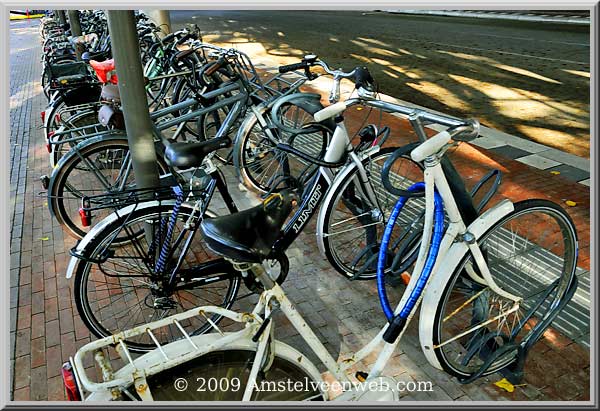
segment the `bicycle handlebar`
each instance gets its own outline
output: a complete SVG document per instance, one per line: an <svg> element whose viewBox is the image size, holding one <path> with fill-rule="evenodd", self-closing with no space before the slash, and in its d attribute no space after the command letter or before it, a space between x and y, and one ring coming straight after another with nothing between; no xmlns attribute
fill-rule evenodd
<svg viewBox="0 0 600 411"><path fill-rule="evenodd" d="M440 132L422 143L411 152L411 158L416 162L420 162L432 155L439 152L442 148L452 140L461 141L470 141L476 138L479 133L479 123L475 120L467 120L461 124Z"/></svg>
<svg viewBox="0 0 600 411"><path fill-rule="evenodd" d="M332 76L334 81L329 96L329 101L333 103L338 102L340 95L340 83L342 79L352 79L355 84L355 88L367 92L374 92L373 88L374 80L366 67L357 67L348 73L341 70L332 70L327 63L319 59L314 55L308 55L303 58L301 62L285 65L279 67L279 73L284 73L301 69L305 69L305 74L307 78L312 79L316 78L316 75L310 72L310 68L314 66L320 66L327 74Z"/></svg>
<svg viewBox="0 0 600 411"><path fill-rule="evenodd" d="M309 67L303 60L302 62L290 64L288 65L279 66L278 71L283 74L288 72L306 68Z"/></svg>

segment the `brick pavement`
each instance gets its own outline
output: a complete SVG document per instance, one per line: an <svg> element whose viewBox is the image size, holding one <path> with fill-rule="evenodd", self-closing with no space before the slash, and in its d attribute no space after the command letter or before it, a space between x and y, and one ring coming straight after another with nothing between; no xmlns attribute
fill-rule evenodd
<svg viewBox="0 0 600 411"><path fill-rule="evenodd" d="M91 339L76 311L68 283L64 277L68 257L67 250L75 244L50 217L38 178L48 172L48 160L41 132L39 114L46 103L40 88L39 44L36 27L33 22L11 23L10 95L11 145L11 299L11 367L14 358L14 377L11 388L15 400L61 400L65 398L60 375L60 365ZM433 381L433 392L405 393L403 400L589 400L589 351L582 345L550 328L531 354L526 367L525 386L519 387L512 393L505 392L491 384L501 378L496 374L470 385L462 385L429 365L420 351L416 326L413 322L388 368L388 373L403 381ZM334 356L354 351L371 338L384 323L373 282L349 282L334 272L317 252L314 221L288 253L291 264L290 274L285 285L286 292ZM453 156L460 170L473 177L468 183L484 173L485 167L501 165L508 175L498 197L505 196L514 199L536 195L560 200L564 197L578 201L578 206L569 210L577 222L580 236L584 246L582 264L589 264L589 193L584 186L571 184L557 176L553 182L548 175L485 150L463 145ZM279 337L302 351L305 346L299 334L285 321L279 320L276 332ZM248 193L235 193L238 200L255 201ZM252 298L241 301L238 305L250 305L257 299ZM374 357L368 357L360 368L365 369ZM405 125L398 123L393 130L404 130Z"/></svg>

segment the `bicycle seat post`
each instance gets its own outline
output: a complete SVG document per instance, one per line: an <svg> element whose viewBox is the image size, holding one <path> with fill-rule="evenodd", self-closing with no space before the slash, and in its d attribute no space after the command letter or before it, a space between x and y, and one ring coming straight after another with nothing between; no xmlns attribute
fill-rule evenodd
<svg viewBox="0 0 600 411"><path fill-rule="evenodd" d="M263 286L265 290L273 289L275 282L269 275L261 263L242 263L232 260L228 259L232 264L235 269L246 275L253 275Z"/></svg>

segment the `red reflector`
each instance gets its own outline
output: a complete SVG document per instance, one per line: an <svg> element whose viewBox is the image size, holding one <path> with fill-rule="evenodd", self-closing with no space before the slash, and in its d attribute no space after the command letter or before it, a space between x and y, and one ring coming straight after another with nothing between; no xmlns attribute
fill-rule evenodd
<svg viewBox="0 0 600 411"><path fill-rule="evenodd" d="M55 116L55 121L56 123L60 123L61 121L61 117L60 113L57 113Z"/></svg>
<svg viewBox="0 0 600 411"><path fill-rule="evenodd" d="M46 146L48 153L51 153L52 151L51 144L49 143L47 143Z"/></svg>
<svg viewBox="0 0 600 411"><path fill-rule="evenodd" d="M45 122L45 119L46 113L47 112L43 111L40 113L42 122Z"/></svg>
<svg viewBox="0 0 600 411"><path fill-rule="evenodd" d="M77 382L70 362L65 362L62 367L62 374L63 382L67 395L69 401L82 401L79 390L77 386Z"/></svg>
<svg viewBox="0 0 600 411"><path fill-rule="evenodd" d="M80 207L79 212L81 218L81 222L84 227L89 227L91 224L91 216L89 212L86 212L86 210Z"/></svg>

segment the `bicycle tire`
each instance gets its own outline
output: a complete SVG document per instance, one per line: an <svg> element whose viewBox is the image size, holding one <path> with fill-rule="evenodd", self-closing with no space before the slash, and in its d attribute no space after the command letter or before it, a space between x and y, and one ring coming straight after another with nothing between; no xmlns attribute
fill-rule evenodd
<svg viewBox="0 0 600 411"><path fill-rule="evenodd" d="M105 163L111 162L113 166L124 158L129 151L127 136L113 137L96 137L82 142L61 159L53 171L48 190L48 205L51 213L68 234L77 239L81 239L90 229L83 226L78 211L81 206L81 199L83 195L89 195L106 193L106 189L94 188L87 190L81 190L76 187L75 176L80 184L93 184L93 182L100 182L100 177L93 178L94 173L81 166L87 161L94 167L96 162ZM165 174L169 169L161 155L157 155L159 173ZM108 210L97 210L95 220L100 219L109 214ZM105 164L102 169L110 171L115 169ZM133 169L127 180L134 182ZM102 155L109 160L101 160Z"/></svg>
<svg viewBox="0 0 600 411"><path fill-rule="evenodd" d="M457 317L465 306L467 319L463 322L470 328L485 322L486 300L498 305L498 316L503 304L500 296L494 294L497 300L488 298L490 292L474 281L463 271L472 258L469 252L456 268L439 299L432 330L434 352L443 369L450 374L462 380L468 379L476 373L481 376L489 375L511 364L518 357L517 349L509 349L490 364L487 370L482 370L486 356L490 356L504 347L511 348L527 341L528 336L536 331L536 326L525 320L554 314L551 307L557 307L568 292L574 280L577 260L577 233L572 220L560 206L547 200L526 200L514 204L514 211L498 221L483 234L478 242L481 246L491 272L500 287L524 299L517 313L524 307L528 310L520 321L515 313L512 329L506 328L507 335L503 332L504 326L512 324L510 319L503 321L495 331L490 331L487 325L471 332L462 328ZM456 329L456 335L468 332L464 337L451 341L452 336L447 334L449 329ZM525 235L527 230L531 230L534 240ZM539 238L536 233L548 234L547 238ZM528 260L525 254L528 248L532 255ZM518 224L514 221L525 216L525 220ZM515 252L515 259L511 262L507 259ZM519 291L530 294L527 298L521 295ZM556 254L562 249L565 257ZM449 321L457 318L457 325ZM550 226L556 222L555 230ZM507 249L509 254L502 258ZM463 358L459 360L462 350ZM450 356L457 358L451 361Z"/></svg>
<svg viewBox="0 0 600 411"><path fill-rule="evenodd" d="M382 215L378 205L366 204L364 197L356 193L361 190L358 181L358 168L354 167L352 171L345 175L340 174L342 179L328 195L321 207L324 212L323 219L319 218L319 223L322 234L323 249L326 257L332 266L341 274L348 278L366 280L375 278L377 274L377 259L382 236L387 220L396 200L391 194L386 192L381 183L380 172L384 163L396 150L395 148L385 148L374 155L363 160L363 165L370 177L370 182L376 194L384 209ZM419 163L415 163L408 155L402 158L407 162L405 172L410 173L407 169L411 168L410 174L412 178L422 178L423 166ZM341 243L333 238L341 238L338 234L342 235L349 251L342 257ZM412 212L425 205L421 201L413 208L407 207ZM352 219L359 221L355 228L348 228ZM412 217L406 217L404 224L408 225L412 221ZM345 234L350 232L360 232L348 238ZM409 256L410 258L419 250L415 248ZM344 228L339 229L333 228L342 224ZM372 219L373 212L380 213ZM341 210L344 209L350 210L350 214ZM360 250L357 257L356 252L357 247ZM358 218L365 220L364 225ZM362 208L371 210L365 212ZM349 214L351 218L344 218ZM355 210L350 209L354 205ZM361 248L364 239L365 244Z"/></svg>
<svg viewBox="0 0 600 411"><path fill-rule="evenodd" d="M100 338L107 337L121 330L135 327L156 320L154 311L162 310L159 319L174 314L170 308L158 308L155 304L149 305L156 291L148 282L149 272L142 272L149 269L142 251L147 252L149 246L145 235L135 228L138 225L145 227L152 226L153 222L170 217L174 205L162 204L149 207L138 207L126 216L114 220L92 239L81 253L84 257L76 268L73 291L77 308L82 321L94 335ZM223 294L216 297L220 301L190 302L190 295L200 298L189 290L173 293L173 300L181 305L181 312L203 305L218 305L229 309L234 302L240 285L240 276L230 263L224 261L223 266L227 268L228 280L222 280L228 283L226 290ZM196 233L184 258L182 269L194 267L198 264L219 259L203 244L202 236ZM138 341L126 341L128 347L134 352L145 352L157 348L150 338L146 336ZM212 328L208 320L201 325L182 325L191 336L204 333ZM196 212L191 205L182 204L178 213L178 222L183 224ZM123 289L121 282L130 278L131 284L128 288L135 289L129 297L111 299L118 295L117 286ZM123 229L131 233L128 244L115 246L112 242L115 238L122 238ZM204 290L209 296L218 294L215 287L221 281L212 281ZM90 300L89 294L94 292L100 296L96 307ZM106 259L99 264L90 260L105 252ZM178 258L181 251L179 247L170 251L172 258ZM127 305L136 297L138 302L139 311ZM214 314L209 319L215 324L220 322L221 316ZM161 344L173 341L164 341L165 334L155 335ZM98 278L101 286L94 285L92 292L90 285L94 278ZM127 263L113 262L118 260L120 255L126 257ZM98 312L100 308L108 307L110 311L106 313ZM103 296L110 303L100 307ZM202 274L197 272L191 281L198 280ZM182 334L173 332L177 329L173 326L171 337ZM129 325L131 321L139 318L139 322ZM127 268L134 271L128 271L129 276L123 274ZM108 276L108 272L118 273L115 276ZM101 284L104 277L106 289ZM140 275L144 281L135 279ZM118 323L121 318L127 323ZM185 307L183 303L189 303L190 307ZM106 328L113 323L113 329ZM111 263L116 269L110 269ZM148 312L153 316L149 319ZM141 295L145 290L147 295ZM144 304L148 310L144 311Z"/></svg>

